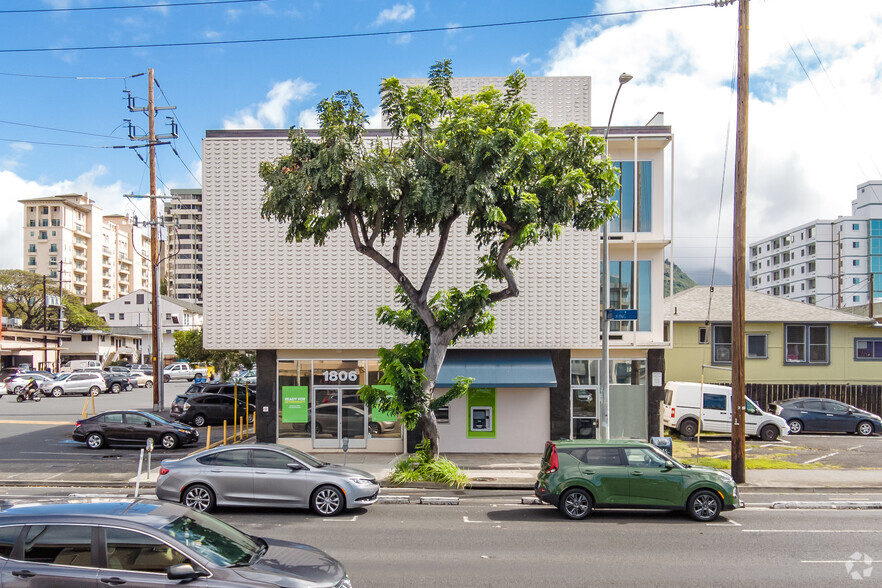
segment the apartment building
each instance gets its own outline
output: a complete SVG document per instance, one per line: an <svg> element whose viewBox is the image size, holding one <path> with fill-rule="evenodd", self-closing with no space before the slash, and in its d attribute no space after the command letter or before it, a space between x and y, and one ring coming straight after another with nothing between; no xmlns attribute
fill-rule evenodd
<svg viewBox="0 0 882 588"><path fill-rule="evenodd" d="M751 244L749 249L748 272L748 286L750 290L829 308L841 308L869 304L871 293L874 299L882 298L882 181L865 182L857 187L857 198L852 201L852 214L832 220L815 220Z"/></svg>
<svg viewBox="0 0 882 588"><path fill-rule="evenodd" d="M202 199L202 189L171 189L172 200L165 202L164 219L167 232L165 272L167 283L167 292L169 297L181 301L201 305L203 301L203 248Z"/></svg>
<svg viewBox="0 0 882 588"><path fill-rule="evenodd" d="M395 416L367 410L355 393L360 385L379 381L377 349L403 342L401 333L376 323L376 308L392 302L395 283L381 268L353 250L351 239L343 229L332 234L321 248L310 242L286 243L286 226L260 218L263 184L258 174L259 164L291 152L286 130L208 130L203 142L205 226L205 348L257 350L257 438L312 451L340 449L346 439L350 451L405 452L412 442ZM601 232L565 231L559 240L524 251L518 275L521 294L496 306L496 332L459 342L447 355L437 383L439 394L451 386L455 376L474 376L470 393L437 412L443 452L537 452L549 438L594 436L597 426L601 351ZM664 308L665 211L673 190L664 177L673 149L672 131L658 114L645 126L610 128L610 153L622 172L622 188L615 196L623 213L610 226L611 306L638 310L637 321L612 321L610 340L610 427L613 438L644 438L658 433L658 408L663 394ZM541 116L553 111L555 124L566 122L590 123L590 78L527 78L527 95ZM438 270L436 284L470 285L478 249L461 222L450 240L447 256ZM417 245L407 251L407 267L424 268L434 249L431 238L412 238ZM454 79L453 89L501 85L504 78ZM367 140L389 137L387 130L369 130Z"/></svg>
<svg viewBox="0 0 882 588"><path fill-rule="evenodd" d="M65 289L75 293L84 303L107 302L138 289L151 287L151 275L149 261L149 238L124 214L103 215L102 210L85 194L67 194L49 197L20 200L24 210L24 269L56 280L60 278Z"/></svg>

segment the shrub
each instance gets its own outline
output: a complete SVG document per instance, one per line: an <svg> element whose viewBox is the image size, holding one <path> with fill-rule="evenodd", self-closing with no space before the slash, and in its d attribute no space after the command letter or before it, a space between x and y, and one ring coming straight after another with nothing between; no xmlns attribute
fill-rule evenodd
<svg viewBox="0 0 882 588"><path fill-rule="evenodd" d="M390 480L393 485L402 485L406 483L421 481L438 483L457 488L465 488L468 484L468 479L465 473L449 460L441 457L432 460L430 440L426 439L417 445L417 450L415 454L397 462L391 476Z"/></svg>

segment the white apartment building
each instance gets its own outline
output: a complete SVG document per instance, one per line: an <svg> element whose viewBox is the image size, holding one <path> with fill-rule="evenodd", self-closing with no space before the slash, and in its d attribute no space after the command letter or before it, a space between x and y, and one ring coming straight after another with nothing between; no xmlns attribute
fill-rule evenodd
<svg viewBox="0 0 882 588"><path fill-rule="evenodd" d="M102 210L85 194L67 194L49 197L20 200L24 210L24 269L57 280L60 272L64 288L76 294L85 303L109 301L138 289L151 287L151 275L149 261L150 239L124 215L102 215Z"/></svg>
<svg viewBox="0 0 882 588"><path fill-rule="evenodd" d="M150 363L142 360L151 357L153 345L151 328L152 310L151 292L146 290L138 290L127 295L97 307L94 311L105 320L113 333L139 338L138 347L141 357L137 362ZM161 350L164 358L174 358L174 333L183 330L201 329L203 324L202 307L166 296L160 296L159 316L160 320Z"/></svg>
<svg viewBox="0 0 882 588"><path fill-rule="evenodd" d="M174 299L200 305L203 297L203 258L202 189L171 189L171 200L165 203L164 216L167 233L165 266L168 296Z"/></svg>
<svg viewBox="0 0 882 588"><path fill-rule="evenodd" d="M857 197L852 203L852 214L832 220L815 220L751 244L749 249L748 272L748 285L751 290L830 308L842 308L869 304L871 291L874 299L882 298L882 181L865 182L857 187Z"/></svg>
<svg viewBox="0 0 882 588"><path fill-rule="evenodd" d="M258 174L259 164L291 152L286 130L208 130L202 145L205 236L205 347L209 349L254 349L257 353L257 438L313 451L339 449L346 437L350 450L399 453L413 444L395 417L367 411L354 392L364 383L376 384L379 378L377 349L404 341L400 332L377 324L376 308L393 302L394 282L381 268L355 251L344 229L332 234L323 246L285 241L287 226L260 218L264 184ZM596 430L601 349L601 232L566 231L558 241L540 244L520 255L519 296L496 305L496 332L459 342L447 355L436 386L441 394L457 375L475 376L470 393L438 412L442 452L538 452L549 438L594 436ZM664 307L665 210L667 205L665 169L671 164L673 136L658 114L647 126L611 128L610 153L622 171L622 188L616 196L623 214L610 223L611 306L638 309L637 322L612 321L610 341L610 427L613 437L643 439L659 433L658 408L663 395ZM527 78L528 95L541 115L562 110L555 123L589 124L590 78ZM478 250L461 223L452 237L435 282L440 287L471 285ZM408 271L426 266L434 250L431 238L411 238L416 244L402 253L402 262ZM481 78L473 85L469 79L454 80L453 88L494 84L500 86L504 78ZM367 139L388 137L388 130L370 130Z"/></svg>

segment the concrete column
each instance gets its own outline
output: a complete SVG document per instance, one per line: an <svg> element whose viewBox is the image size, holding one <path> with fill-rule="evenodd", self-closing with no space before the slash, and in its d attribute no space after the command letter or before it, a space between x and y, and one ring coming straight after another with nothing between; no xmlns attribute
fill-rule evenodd
<svg viewBox="0 0 882 588"><path fill-rule="evenodd" d="M276 350L257 350L257 373L256 396L256 441L276 443L278 436L278 425L277 354Z"/></svg>

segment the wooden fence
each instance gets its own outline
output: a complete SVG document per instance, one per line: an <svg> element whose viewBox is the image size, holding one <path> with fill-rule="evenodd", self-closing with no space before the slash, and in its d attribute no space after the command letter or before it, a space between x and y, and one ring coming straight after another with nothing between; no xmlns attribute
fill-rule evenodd
<svg viewBox="0 0 882 588"><path fill-rule="evenodd" d="M876 414L882 413L882 385L816 384L774 384L748 383L746 387L746 395L756 402L764 410L769 410L771 403L796 397L815 397L836 400Z"/></svg>

